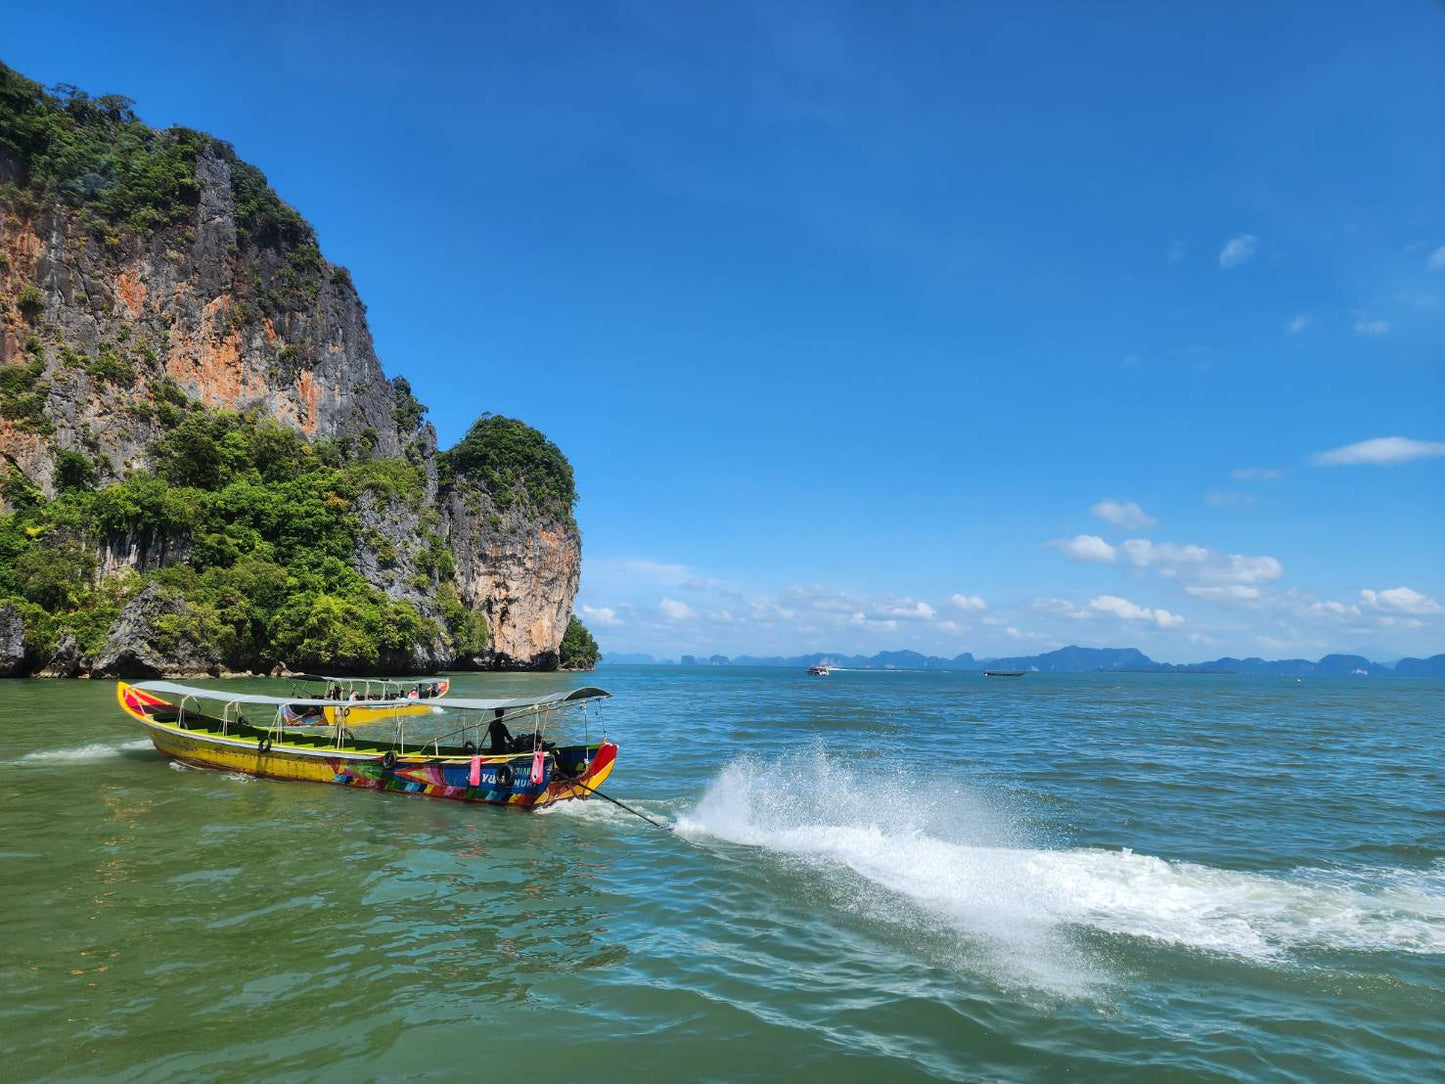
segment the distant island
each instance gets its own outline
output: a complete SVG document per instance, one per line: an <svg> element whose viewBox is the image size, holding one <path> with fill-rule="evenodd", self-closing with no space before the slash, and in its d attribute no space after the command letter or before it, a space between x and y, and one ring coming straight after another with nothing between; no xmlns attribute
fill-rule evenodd
<svg viewBox="0 0 1445 1084"><path fill-rule="evenodd" d="M823 652L794 656L682 656L677 665L778 667L803 669L820 664L844 669L974 671L989 669L1061 673L1118 672L1348 676L1445 677L1445 653L1425 658L1402 658L1392 665L1374 662L1358 655L1329 654L1316 661L1302 659L1266 660L1256 657L1242 659L1225 657L1201 663L1177 664L1157 662L1135 648L1094 648L1070 646L1038 655L995 658L975 658L970 652L946 659L909 650L880 652L870 656ZM604 666L671 663L642 653L620 653L607 656Z"/></svg>

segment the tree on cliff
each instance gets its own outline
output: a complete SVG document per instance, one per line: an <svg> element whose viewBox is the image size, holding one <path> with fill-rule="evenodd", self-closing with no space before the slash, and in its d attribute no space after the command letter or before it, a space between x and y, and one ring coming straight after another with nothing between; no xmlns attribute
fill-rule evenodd
<svg viewBox="0 0 1445 1084"><path fill-rule="evenodd" d="M582 622L574 615L570 619L559 649L560 665L563 669L576 670L589 670L594 668L602 657L597 642Z"/></svg>

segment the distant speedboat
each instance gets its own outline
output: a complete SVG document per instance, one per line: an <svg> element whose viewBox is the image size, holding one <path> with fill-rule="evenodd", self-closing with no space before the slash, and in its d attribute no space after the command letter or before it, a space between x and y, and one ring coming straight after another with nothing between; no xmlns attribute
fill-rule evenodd
<svg viewBox="0 0 1445 1084"><path fill-rule="evenodd" d="M825 665L814 665L809 667L807 671L809 675L819 677L825 677L830 675L830 668Z"/></svg>
<svg viewBox="0 0 1445 1084"><path fill-rule="evenodd" d="M1025 671L1012 671L990 670L984 670L984 677L1004 677L1015 678L1024 676Z"/></svg>

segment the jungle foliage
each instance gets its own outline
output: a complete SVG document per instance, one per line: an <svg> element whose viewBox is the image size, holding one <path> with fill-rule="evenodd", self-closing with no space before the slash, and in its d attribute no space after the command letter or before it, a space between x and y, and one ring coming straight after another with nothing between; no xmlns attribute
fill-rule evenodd
<svg viewBox="0 0 1445 1084"><path fill-rule="evenodd" d="M438 458L442 485L472 482L487 490L498 510L505 511L517 503L542 516L571 523L577 495L572 467L559 447L538 430L519 420L488 413L479 418L460 442Z"/></svg>
<svg viewBox="0 0 1445 1084"><path fill-rule="evenodd" d="M108 236L193 224L200 191L196 176L196 158L208 145L228 163L240 240L259 246L298 246L315 250L314 232L300 215L280 199L261 172L238 158L229 144L188 128L153 129L137 118L133 100L119 95L92 96L69 84L47 89L0 63L0 162L9 157L24 165L24 176L0 193L0 202L28 209L53 200L77 209L96 232Z"/></svg>
<svg viewBox="0 0 1445 1084"><path fill-rule="evenodd" d="M570 620L559 649L559 664L563 669L586 670L593 669L602 657L597 642L583 623L574 615Z"/></svg>
<svg viewBox="0 0 1445 1084"><path fill-rule="evenodd" d="M463 607L433 565L428 590L438 592L441 623L375 589L352 567L359 528L356 511L362 499L421 502L425 490L422 470L400 459L370 459L340 441L309 443L292 430L254 416L191 407L151 450L154 472L139 471L97 490L95 467L78 452L57 452L58 495L49 502L14 469L0 487L13 512L0 518L0 602L20 606L31 651L43 653L68 631L88 654L96 652L125 601L153 580L186 603L187 634L233 669L260 669L274 664L384 670L418 643L441 640L470 655L486 650L488 635L485 619ZM186 558L149 571L97 579L97 553L159 545L163 540ZM446 549L440 538L427 538L428 549Z"/></svg>

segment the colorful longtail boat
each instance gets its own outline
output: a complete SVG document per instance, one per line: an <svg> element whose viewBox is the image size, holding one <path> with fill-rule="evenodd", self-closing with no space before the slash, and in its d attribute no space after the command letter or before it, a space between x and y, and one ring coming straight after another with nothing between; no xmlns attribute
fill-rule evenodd
<svg viewBox="0 0 1445 1084"><path fill-rule="evenodd" d="M142 723L158 752L184 764L278 779L312 781L529 809L591 794L613 771L619 747L605 738L591 742L587 706L610 695L602 689L584 688L536 697L504 699L438 698L428 705L439 710L422 717L405 713L415 700L366 701L368 729L359 736L351 730L355 701L322 699L310 700L208 689L162 681L118 684L117 697L124 712ZM568 708L581 708L585 738L581 744L560 745L550 739ZM327 733L287 724L288 712L319 707L332 710L333 723ZM480 750L490 728L510 722L520 735L503 749Z"/></svg>

